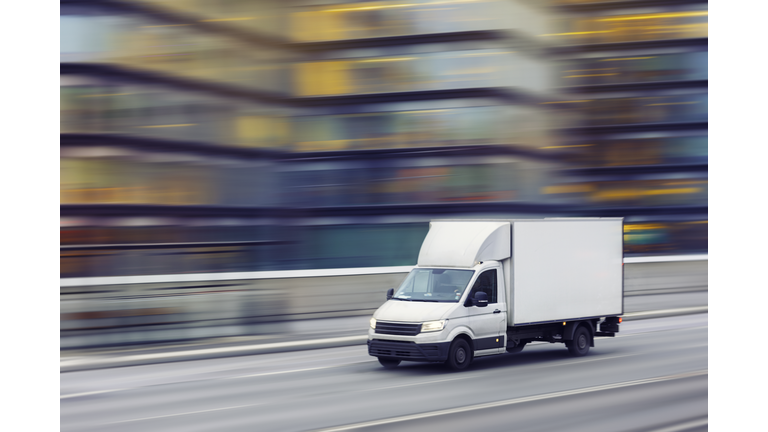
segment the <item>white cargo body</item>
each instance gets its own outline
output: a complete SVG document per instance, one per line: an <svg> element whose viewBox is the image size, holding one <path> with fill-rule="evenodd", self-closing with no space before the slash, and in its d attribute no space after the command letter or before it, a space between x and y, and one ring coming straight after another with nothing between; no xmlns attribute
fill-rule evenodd
<svg viewBox="0 0 768 432"><path fill-rule="evenodd" d="M373 314L369 334L369 354L377 357L384 367L395 367L401 360L445 362L455 369L464 369L474 357L521 351L528 342L563 342L575 356L586 355L597 337L614 337L623 313L623 218L549 218L548 219L438 220L430 222L430 229L422 245L416 266L397 289L387 292L388 301Z"/></svg>
<svg viewBox="0 0 768 432"><path fill-rule="evenodd" d="M549 219L492 220L439 220L430 222L430 230L423 243L418 259L418 267L444 267L471 268L479 262L493 260L502 262L507 292L507 325L519 325L623 314L623 218L554 218Z"/></svg>
<svg viewBox="0 0 768 432"><path fill-rule="evenodd" d="M623 219L599 219L563 220L543 219L545 220L512 221L511 280L508 284L509 296L508 321L513 325L623 314Z"/></svg>

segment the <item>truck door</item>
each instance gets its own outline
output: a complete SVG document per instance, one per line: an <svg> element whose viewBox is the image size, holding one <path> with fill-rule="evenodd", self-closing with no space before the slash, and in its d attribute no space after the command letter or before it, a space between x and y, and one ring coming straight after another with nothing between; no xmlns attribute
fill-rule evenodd
<svg viewBox="0 0 768 432"><path fill-rule="evenodd" d="M474 342L476 355L493 354L505 351L506 308L503 293L498 284L500 271L496 268L483 271L476 280L464 306L468 308L469 324L475 336ZM485 292L488 296L488 305L484 307L473 306L472 303L475 293L480 291Z"/></svg>

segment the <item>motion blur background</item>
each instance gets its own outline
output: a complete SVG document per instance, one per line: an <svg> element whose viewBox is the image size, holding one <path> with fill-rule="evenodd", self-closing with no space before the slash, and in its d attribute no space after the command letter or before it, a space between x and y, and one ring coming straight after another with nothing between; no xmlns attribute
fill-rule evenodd
<svg viewBox="0 0 768 432"><path fill-rule="evenodd" d="M456 217L624 216L626 257L707 254L708 229L708 4L697 0L438 0L334 2L330 1L193 0L60 0L61 314L62 348L140 342L148 337L126 336L125 328L157 329L155 340L243 334L247 326L286 317L317 317L370 312L403 273L343 283L365 285L364 292L345 304L321 299L343 285L331 278L304 284L291 292L262 272L413 266L430 219ZM219 315L205 315L216 303ZM206 329L188 323L207 321Z"/></svg>

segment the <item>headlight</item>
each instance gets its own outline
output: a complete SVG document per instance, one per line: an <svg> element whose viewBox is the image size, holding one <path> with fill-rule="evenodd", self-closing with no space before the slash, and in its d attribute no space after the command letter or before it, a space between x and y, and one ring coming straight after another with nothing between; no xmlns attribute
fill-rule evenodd
<svg viewBox="0 0 768 432"><path fill-rule="evenodd" d="M370 327L373 329L377 328L376 327L376 319L372 317L370 320Z"/></svg>
<svg viewBox="0 0 768 432"><path fill-rule="evenodd" d="M438 321L434 321L426 322L422 323L421 330L421 332L430 332L439 331L443 329L444 328L445 320L440 320Z"/></svg>

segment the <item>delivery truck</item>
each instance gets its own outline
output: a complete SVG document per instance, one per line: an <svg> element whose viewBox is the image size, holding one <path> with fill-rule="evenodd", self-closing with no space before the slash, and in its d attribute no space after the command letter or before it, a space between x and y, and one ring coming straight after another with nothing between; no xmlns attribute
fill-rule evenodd
<svg viewBox="0 0 768 432"><path fill-rule="evenodd" d="M546 218L507 220L433 220L421 248L416 265L396 290L392 288L386 293L387 301L372 315L368 337L368 351L386 368L394 368L402 361L441 362L456 370L465 370L476 357L521 351L526 344L533 342L563 343L573 356L585 356L594 345L594 337L612 337L618 332L623 312L623 218Z"/></svg>

